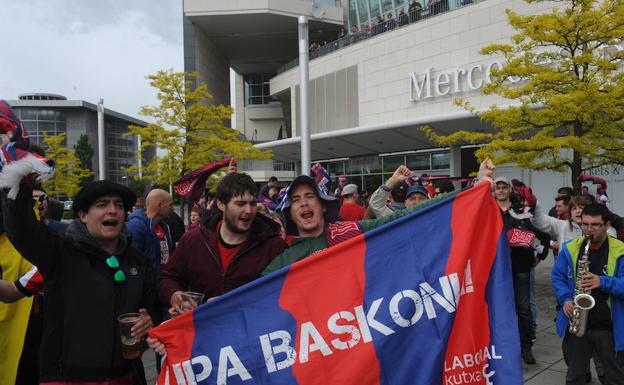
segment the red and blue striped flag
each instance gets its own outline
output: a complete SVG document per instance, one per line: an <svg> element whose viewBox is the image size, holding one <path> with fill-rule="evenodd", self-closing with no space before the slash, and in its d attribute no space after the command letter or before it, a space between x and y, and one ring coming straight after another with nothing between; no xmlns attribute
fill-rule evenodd
<svg viewBox="0 0 624 385"><path fill-rule="evenodd" d="M508 246L502 234L503 223L488 184L484 183L321 252L233 291L152 330L149 334L165 343L168 354L158 380L159 385L224 384L374 385L479 384L522 385L522 370Z"/></svg>

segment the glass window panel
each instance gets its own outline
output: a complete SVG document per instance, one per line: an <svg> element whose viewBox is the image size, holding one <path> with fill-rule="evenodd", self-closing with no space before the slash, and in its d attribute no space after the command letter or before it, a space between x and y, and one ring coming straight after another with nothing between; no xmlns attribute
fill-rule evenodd
<svg viewBox="0 0 624 385"><path fill-rule="evenodd" d="M356 11L356 0L349 0L349 18L350 26L354 26L358 25L358 23Z"/></svg>
<svg viewBox="0 0 624 385"><path fill-rule="evenodd" d="M255 96L262 96L263 89L262 85L254 85L250 86L250 96L254 97Z"/></svg>
<svg viewBox="0 0 624 385"><path fill-rule="evenodd" d="M393 8L392 0L381 0L382 4L383 14L386 15L388 14L386 13L392 12Z"/></svg>
<svg viewBox="0 0 624 385"><path fill-rule="evenodd" d="M361 191L366 191L370 193L374 192L382 183L382 176L378 174L379 175L366 175L363 177L364 183L363 190Z"/></svg>
<svg viewBox="0 0 624 385"><path fill-rule="evenodd" d="M329 175L342 175L345 173L344 166L344 161L340 160L342 161L329 162L328 164L328 168L325 169L331 174Z"/></svg>
<svg viewBox="0 0 624 385"><path fill-rule="evenodd" d="M55 123L52 121L39 121L38 126L39 131L39 135L43 136L45 132L48 136L55 135Z"/></svg>
<svg viewBox="0 0 624 385"><path fill-rule="evenodd" d="M439 152L435 153L432 153L432 169L442 169L449 168L450 166L450 161L449 152Z"/></svg>
<svg viewBox="0 0 624 385"><path fill-rule="evenodd" d="M383 157L383 169L384 173L393 173L396 169L399 166L405 164L405 160L403 155L397 155L395 156L389 156Z"/></svg>
<svg viewBox="0 0 624 385"><path fill-rule="evenodd" d="M371 174L368 170L372 167L374 169L378 169L379 158L375 156L362 156L350 158L347 162L347 174ZM377 166L374 164L377 163Z"/></svg>
<svg viewBox="0 0 624 385"><path fill-rule="evenodd" d="M38 120L42 120L51 121L55 120L55 111L49 110L40 110L38 116Z"/></svg>
<svg viewBox="0 0 624 385"><path fill-rule="evenodd" d="M367 0L358 0L360 22L362 23L368 21L369 19L368 11L366 1L369 1Z"/></svg>
<svg viewBox="0 0 624 385"><path fill-rule="evenodd" d="M363 189L362 190L363 184L363 176L349 176L349 183L354 184L356 184L358 187L358 192L361 193L362 193ZM333 187L338 187L336 186L335 186Z"/></svg>
<svg viewBox="0 0 624 385"><path fill-rule="evenodd" d="M361 170L361 173L368 174L373 173L377 173L381 172L381 162L379 156L365 156L363 157L354 157L350 159L350 162L353 162L353 164L357 164Z"/></svg>
<svg viewBox="0 0 624 385"><path fill-rule="evenodd" d="M424 153L422 154L414 154L406 156L406 166L412 170L428 170L431 168L430 159L430 153Z"/></svg>
<svg viewBox="0 0 624 385"><path fill-rule="evenodd" d="M22 121L22 124L23 126L29 134L36 134L37 128L37 123L34 121Z"/></svg>
<svg viewBox="0 0 624 385"><path fill-rule="evenodd" d="M37 118L37 111L32 109L18 109L19 114L20 118L22 121L27 120L36 120Z"/></svg>

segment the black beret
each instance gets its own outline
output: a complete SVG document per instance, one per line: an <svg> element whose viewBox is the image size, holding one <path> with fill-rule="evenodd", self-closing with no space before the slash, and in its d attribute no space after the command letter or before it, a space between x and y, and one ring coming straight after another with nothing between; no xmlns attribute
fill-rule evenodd
<svg viewBox="0 0 624 385"><path fill-rule="evenodd" d="M74 199L72 209L75 217L77 217L80 211L87 212L89 208L98 198L109 195L119 196L123 201L125 210L128 211L132 208L136 201L137 197L135 193L127 187L111 181L105 180L96 181L90 182L80 189Z"/></svg>

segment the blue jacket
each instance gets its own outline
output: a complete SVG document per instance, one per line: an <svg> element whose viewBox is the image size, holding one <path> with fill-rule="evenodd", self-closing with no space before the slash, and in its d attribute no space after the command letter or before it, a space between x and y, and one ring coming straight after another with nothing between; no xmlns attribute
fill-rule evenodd
<svg viewBox="0 0 624 385"><path fill-rule="evenodd" d="M607 268L608 276L600 276L600 290L609 294L608 304L611 310L615 350L620 351L624 350L624 243L612 237L607 237L609 244L609 250ZM584 237L579 237L563 244L562 249L552 269L551 276L558 303L562 305L567 301L573 300L576 277L576 267L577 261ZM568 319L561 308L557 314L556 325L559 336L563 336L568 326Z"/></svg>
<svg viewBox="0 0 624 385"><path fill-rule="evenodd" d="M146 254L148 256L150 264L156 273L160 272L161 257L160 244L154 230L155 225L159 223L165 232L170 254L170 257L173 251L173 244L169 226L163 221L156 221L147 217L144 209L137 209L129 216L126 228L127 233L131 235L132 246Z"/></svg>

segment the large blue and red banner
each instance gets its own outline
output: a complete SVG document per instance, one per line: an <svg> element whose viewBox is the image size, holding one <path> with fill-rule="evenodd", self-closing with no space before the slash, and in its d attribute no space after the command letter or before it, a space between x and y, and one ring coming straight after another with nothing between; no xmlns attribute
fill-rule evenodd
<svg viewBox="0 0 624 385"><path fill-rule="evenodd" d="M165 343L168 353L158 380L159 385L225 384L342 385L522 384L522 370L508 246L502 234L502 220L488 184L484 183L357 237L332 247L233 291L154 329L150 334Z"/></svg>

